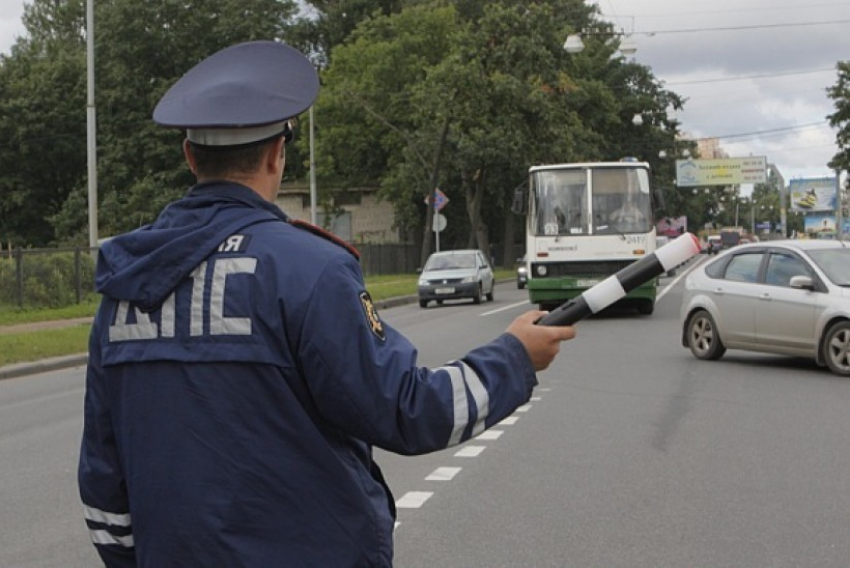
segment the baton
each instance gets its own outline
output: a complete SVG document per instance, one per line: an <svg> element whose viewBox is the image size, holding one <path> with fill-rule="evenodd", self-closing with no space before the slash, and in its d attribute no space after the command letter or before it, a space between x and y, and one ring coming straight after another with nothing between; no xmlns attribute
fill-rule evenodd
<svg viewBox="0 0 850 568"><path fill-rule="evenodd" d="M570 325L588 316L599 312L625 296L632 290L644 283L676 267L700 252L699 239L691 233L685 233L652 253L629 265L583 292L580 296L569 300L535 322L540 325L559 326Z"/></svg>

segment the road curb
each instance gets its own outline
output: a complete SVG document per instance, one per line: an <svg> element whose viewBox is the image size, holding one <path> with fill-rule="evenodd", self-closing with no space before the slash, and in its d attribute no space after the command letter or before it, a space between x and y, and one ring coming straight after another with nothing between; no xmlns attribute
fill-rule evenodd
<svg viewBox="0 0 850 568"><path fill-rule="evenodd" d="M50 358L37 361L18 363L0 368L0 380L15 378L28 375L58 370L66 368L87 365L88 353L80 354ZM386 309L418 302L418 294L390 298L374 302L377 309ZM496 283L509 282L513 280L501 280Z"/></svg>
<svg viewBox="0 0 850 568"><path fill-rule="evenodd" d="M79 354L59 357L48 358L37 361L27 362L0 367L0 380L14 378L73 367L87 365L88 353Z"/></svg>

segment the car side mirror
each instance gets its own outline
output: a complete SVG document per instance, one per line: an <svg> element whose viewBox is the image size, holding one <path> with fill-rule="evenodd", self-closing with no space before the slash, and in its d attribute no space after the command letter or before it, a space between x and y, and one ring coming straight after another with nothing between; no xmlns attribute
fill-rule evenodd
<svg viewBox="0 0 850 568"><path fill-rule="evenodd" d="M524 184L515 189L511 209L513 213L520 215L526 214L527 210L527 196Z"/></svg>
<svg viewBox="0 0 850 568"><path fill-rule="evenodd" d="M790 287L800 289L814 290L814 283L813 279L809 276L802 275L799 275L791 277L790 282Z"/></svg>

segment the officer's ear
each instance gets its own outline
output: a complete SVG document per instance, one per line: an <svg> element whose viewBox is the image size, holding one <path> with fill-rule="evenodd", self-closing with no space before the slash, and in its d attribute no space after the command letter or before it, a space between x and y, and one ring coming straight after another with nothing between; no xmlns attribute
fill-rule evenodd
<svg viewBox="0 0 850 568"><path fill-rule="evenodd" d="M191 149L191 143L187 137L183 142L183 146L184 156L187 163L191 172L197 177L196 161Z"/></svg>
<svg viewBox="0 0 850 568"><path fill-rule="evenodd" d="M264 159L264 166L267 172L271 174L275 174L283 170L285 163L285 143L283 135L275 138L269 146Z"/></svg>

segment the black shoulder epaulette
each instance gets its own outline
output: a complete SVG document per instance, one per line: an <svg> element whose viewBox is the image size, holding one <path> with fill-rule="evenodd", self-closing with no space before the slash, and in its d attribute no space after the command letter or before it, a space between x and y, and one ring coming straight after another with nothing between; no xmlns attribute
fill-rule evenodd
<svg viewBox="0 0 850 568"><path fill-rule="evenodd" d="M290 218L289 223L296 227L307 231L315 235L330 241L344 248L358 260L360 259L360 254L358 250L350 244L332 233L320 227L304 221Z"/></svg>

